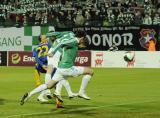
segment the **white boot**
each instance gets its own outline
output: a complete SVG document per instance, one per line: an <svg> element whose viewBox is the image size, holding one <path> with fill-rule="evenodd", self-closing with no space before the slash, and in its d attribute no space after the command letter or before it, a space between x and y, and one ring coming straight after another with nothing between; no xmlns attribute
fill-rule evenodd
<svg viewBox="0 0 160 118"><path fill-rule="evenodd" d="M73 93L69 94L69 97L70 99L78 96L78 93Z"/></svg>
<svg viewBox="0 0 160 118"><path fill-rule="evenodd" d="M43 90L39 96L38 95L37 101L43 102L47 102L49 101L44 98L45 94L46 96L46 91L48 90L44 90L44 92Z"/></svg>
<svg viewBox="0 0 160 118"><path fill-rule="evenodd" d="M88 100L92 99L89 97L84 93L78 93L78 97L83 98L87 100Z"/></svg>
<svg viewBox="0 0 160 118"><path fill-rule="evenodd" d="M38 96L37 101L44 102L48 102L48 100L47 100L43 97L42 96Z"/></svg>

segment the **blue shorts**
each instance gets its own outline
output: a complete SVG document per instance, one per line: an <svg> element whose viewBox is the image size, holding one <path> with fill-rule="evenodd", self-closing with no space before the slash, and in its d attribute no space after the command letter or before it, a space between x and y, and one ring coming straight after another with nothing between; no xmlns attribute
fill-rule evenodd
<svg viewBox="0 0 160 118"><path fill-rule="evenodd" d="M35 68L41 73L46 73L46 72L45 68L44 70L42 66L38 64L38 66L37 64Z"/></svg>
<svg viewBox="0 0 160 118"><path fill-rule="evenodd" d="M46 70L44 69L43 68L41 65L37 65L35 68L40 72L42 73L46 73ZM51 76L52 77L53 77L57 69L55 68L52 73Z"/></svg>

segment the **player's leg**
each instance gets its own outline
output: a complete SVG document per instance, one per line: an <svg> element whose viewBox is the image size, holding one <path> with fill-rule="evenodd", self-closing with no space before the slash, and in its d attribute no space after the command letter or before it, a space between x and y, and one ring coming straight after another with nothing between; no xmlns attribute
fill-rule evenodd
<svg viewBox="0 0 160 118"><path fill-rule="evenodd" d="M58 81L50 80L49 83L45 84L43 84L32 90L31 92L27 93L24 94L21 100L21 103L19 104L23 105L24 103L25 102L33 95L47 89L51 89L54 85L55 87L55 85L57 82Z"/></svg>
<svg viewBox="0 0 160 118"><path fill-rule="evenodd" d="M57 82L61 80L61 78L63 78L59 72L57 71L56 71L53 79L52 79L48 82L45 84L43 84L32 90L31 92L27 93L24 94L21 100L21 105L23 105L25 101L27 101L31 96L44 90L53 88L56 84Z"/></svg>
<svg viewBox="0 0 160 118"><path fill-rule="evenodd" d="M76 96L77 95L73 93L71 89L71 87L68 81L69 80L64 79L60 81L65 88L68 94L69 98L72 98Z"/></svg>
<svg viewBox="0 0 160 118"><path fill-rule="evenodd" d="M45 89L47 90L42 91L40 95L38 96L37 100L41 102L47 102L49 101L45 99L44 96L47 96L48 99L54 98L53 97L50 90L49 89ZM51 76L50 75L52 74L47 74L49 75L48 77L46 73L45 76L45 84L50 81L48 80L51 80ZM48 68L49 71L46 72L50 73L52 71L50 70L54 70L52 68ZM46 76L47 76L47 77L46 78Z"/></svg>
<svg viewBox="0 0 160 118"><path fill-rule="evenodd" d="M29 93L29 97L43 90L50 89L54 87L58 81L61 81L58 79L52 79L53 77L52 75L52 78L45 78L45 84L40 85L40 87L38 87ZM59 75L57 71L57 75L56 73L54 74L58 76L55 77L59 78ZM49 72L50 73L55 73L50 71L53 71L53 67Z"/></svg>
<svg viewBox="0 0 160 118"><path fill-rule="evenodd" d="M21 99L20 104L23 105L24 103L25 102L33 95L47 89L47 85L45 84L43 84L34 89L30 92L28 94L28 92L24 94L22 98Z"/></svg>
<svg viewBox="0 0 160 118"><path fill-rule="evenodd" d="M69 98L72 98L76 96L76 94L72 92L70 85L68 81L69 80L63 79L57 83L56 87L55 94L60 95L61 95L61 91L63 86L64 86L68 94Z"/></svg>
<svg viewBox="0 0 160 118"><path fill-rule="evenodd" d="M59 53L57 53L52 57L47 57L48 64L47 69L47 71L45 76L45 80L46 82L44 83L47 83L48 80L52 80L50 79L52 78L54 74L56 69L55 66L58 65L58 58L54 58L58 56L59 56L60 59L60 57ZM50 94L48 90L48 95L46 96L50 98L51 96L51 91Z"/></svg>
<svg viewBox="0 0 160 118"><path fill-rule="evenodd" d="M61 54L58 50L54 55L53 57L47 57L48 63L49 66L50 64L50 68L54 68L54 71L57 69L54 67L57 67L61 56ZM55 95L59 96L61 96L62 83L61 85L58 81L59 84L56 85L56 90ZM55 76L53 70L53 69L51 70L47 73L52 73L51 77L52 75L51 79L52 78L53 80L54 77L53 76ZM57 95L56 93L57 91ZM61 98L62 97L60 97L60 98Z"/></svg>
<svg viewBox="0 0 160 118"><path fill-rule="evenodd" d="M52 77L51 78L52 75L50 74L53 74L53 70L56 69L54 68L58 66L58 63L60 59L61 53L58 52L57 51L53 57L47 57L48 65L46 74L45 78L47 79L51 79Z"/></svg>
<svg viewBox="0 0 160 118"><path fill-rule="evenodd" d="M90 96L89 98L86 94L86 89L88 84L90 80L93 75L93 70L92 69L88 67L84 67L83 75L84 75L82 79L81 85L80 88L78 95L78 96L88 100L90 100Z"/></svg>
<svg viewBox="0 0 160 118"><path fill-rule="evenodd" d="M46 74L45 79L45 84L47 84L51 79L55 73L56 69L49 65L48 64L47 74L49 75L48 78ZM49 99L53 98L53 97L50 90L48 89L49 90L44 90L46 91L46 95Z"/></svg>
<svg viewBox="0 0 160 118"><path fill-rule="evenodd" d="M39 86L41 84L40 79L40 73L45 73L46 72L39 64L37 65L36 65L34 74L36 82L36 86ZM41 102L46 102L49 101L44 98L45 94L45 91L42 91L40 95L38 96L37 100Z"/></svg>
<svg viewBox="0 0 160 118"><path fill-rule="evenodd" d="M86 89L88 84L90 80L93 75L93 70L91 68L87 67L84 67L74 66L68 69L59 69L60 73L65 76L71 76L75 77L80 75L84 75L82 79L82 81L78 96L88 100L91 99L86 95L85 91L86 93Z"/></svg>
<svg viewBox="0 0 160 118"><path fill-rule="evenodd" d="M44 102L48 102L48 100L43 97L48 93L48 90L43 90L37 98L37 101Z"/></svg>
<svg viewBox="0 0 160 118"><path fill-rule="evenodd" d="M81 85L80 88L78 95L78 96L88 100L90 99L86 94L86 89L88 84L90 80L93 75L93 70L91 68L87 67L85 67L73 66L72 68L68 70L70 72L65 71L68 72L65 74L70 74L71 76L75 76L84 75L82 79Z"/></svg>
<svg viewBox="0 0 160 118"><path fill-rule="evenodd" d="M40 76L40 72L36 69L38 68L35 68L34 72L35 84L37 88L41 83Z"/></svg>
<svg viewBox="0 0 160 118"><path fill-rule="evenodd" d="M37 100L41 102L48 102L47 98L46 100L45 97L46 95L48 97L49 95L49 98L52 98L50 90L47 89L47 90L42 91L38 97ZM46 73L46 71L42 66L38 65L37 68L39 71L39 72L44 73ZM45 84L46 82L46 81L51 80L51 78L47 78L49 79L45 79ZM48 70L49 70L49 69L48 68Z"/></svg>
<svg viewBox="0 0 160 118"><path fill-rule="evenodd" d="M61 82L63 80L59 81L56 85L55 93L53 94L60 95L61 95L61 91L63 86Z"/></svg>
<svg viewBox="0 0 160 118"><path fill-rule="evenodd" d="M45 75L45 80L51 80L51 75L53 71L53 69L54 69L52 65L48 65L47 67L47 71Z"/></svg>

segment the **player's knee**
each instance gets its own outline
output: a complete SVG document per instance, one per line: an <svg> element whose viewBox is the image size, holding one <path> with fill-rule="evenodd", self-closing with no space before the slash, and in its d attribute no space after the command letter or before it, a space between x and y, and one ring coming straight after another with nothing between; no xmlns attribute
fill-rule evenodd
<svg viewBox="0 0 160 118"><path fill-rule="evenodd" d="M53 88L53 85L52 85L48 83L45 85L47 85L47 89L49 89Z"/></svg>
<svg viewBox="0 0 160 118"><path fill-rule="evenodd" d="M90 75L93 76L94 74L93 68L92 70L90 67Z"/></svg>
<svg viewBox="0 0 160 118"><path fill-rule="evenodd" d="M58 81L54 80L50 80L50 81L46 83L48 89L53 89L51 88L55 87L55 85L56 85Z"/></svg>
<svg viewBox="0 0 160 118"><path fill-rule="evenodd" d="M94 72L93 69L92 69L88 67L88 68L85 69L85 74L89 74L89 75L93 76Z"/></svg>
<svg viewBox="0 0 160 118"><path fill-rule="evenodd" d="M53 67L50 65L48 65L47 69L47 73L50 73L51 74L53 70Z"/></svg>

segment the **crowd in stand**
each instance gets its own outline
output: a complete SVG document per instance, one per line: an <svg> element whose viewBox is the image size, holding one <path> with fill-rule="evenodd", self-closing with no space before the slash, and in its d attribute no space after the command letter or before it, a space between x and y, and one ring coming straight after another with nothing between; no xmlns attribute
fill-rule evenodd
<svg viewBox="0 0 160 118"><path fill-rule="evenodd" d="M35 25L52 25L57 27L61 27L84 26L106 26L129 25L160 25L160 0L0 0L0 26L12 26Z"/></svg>

